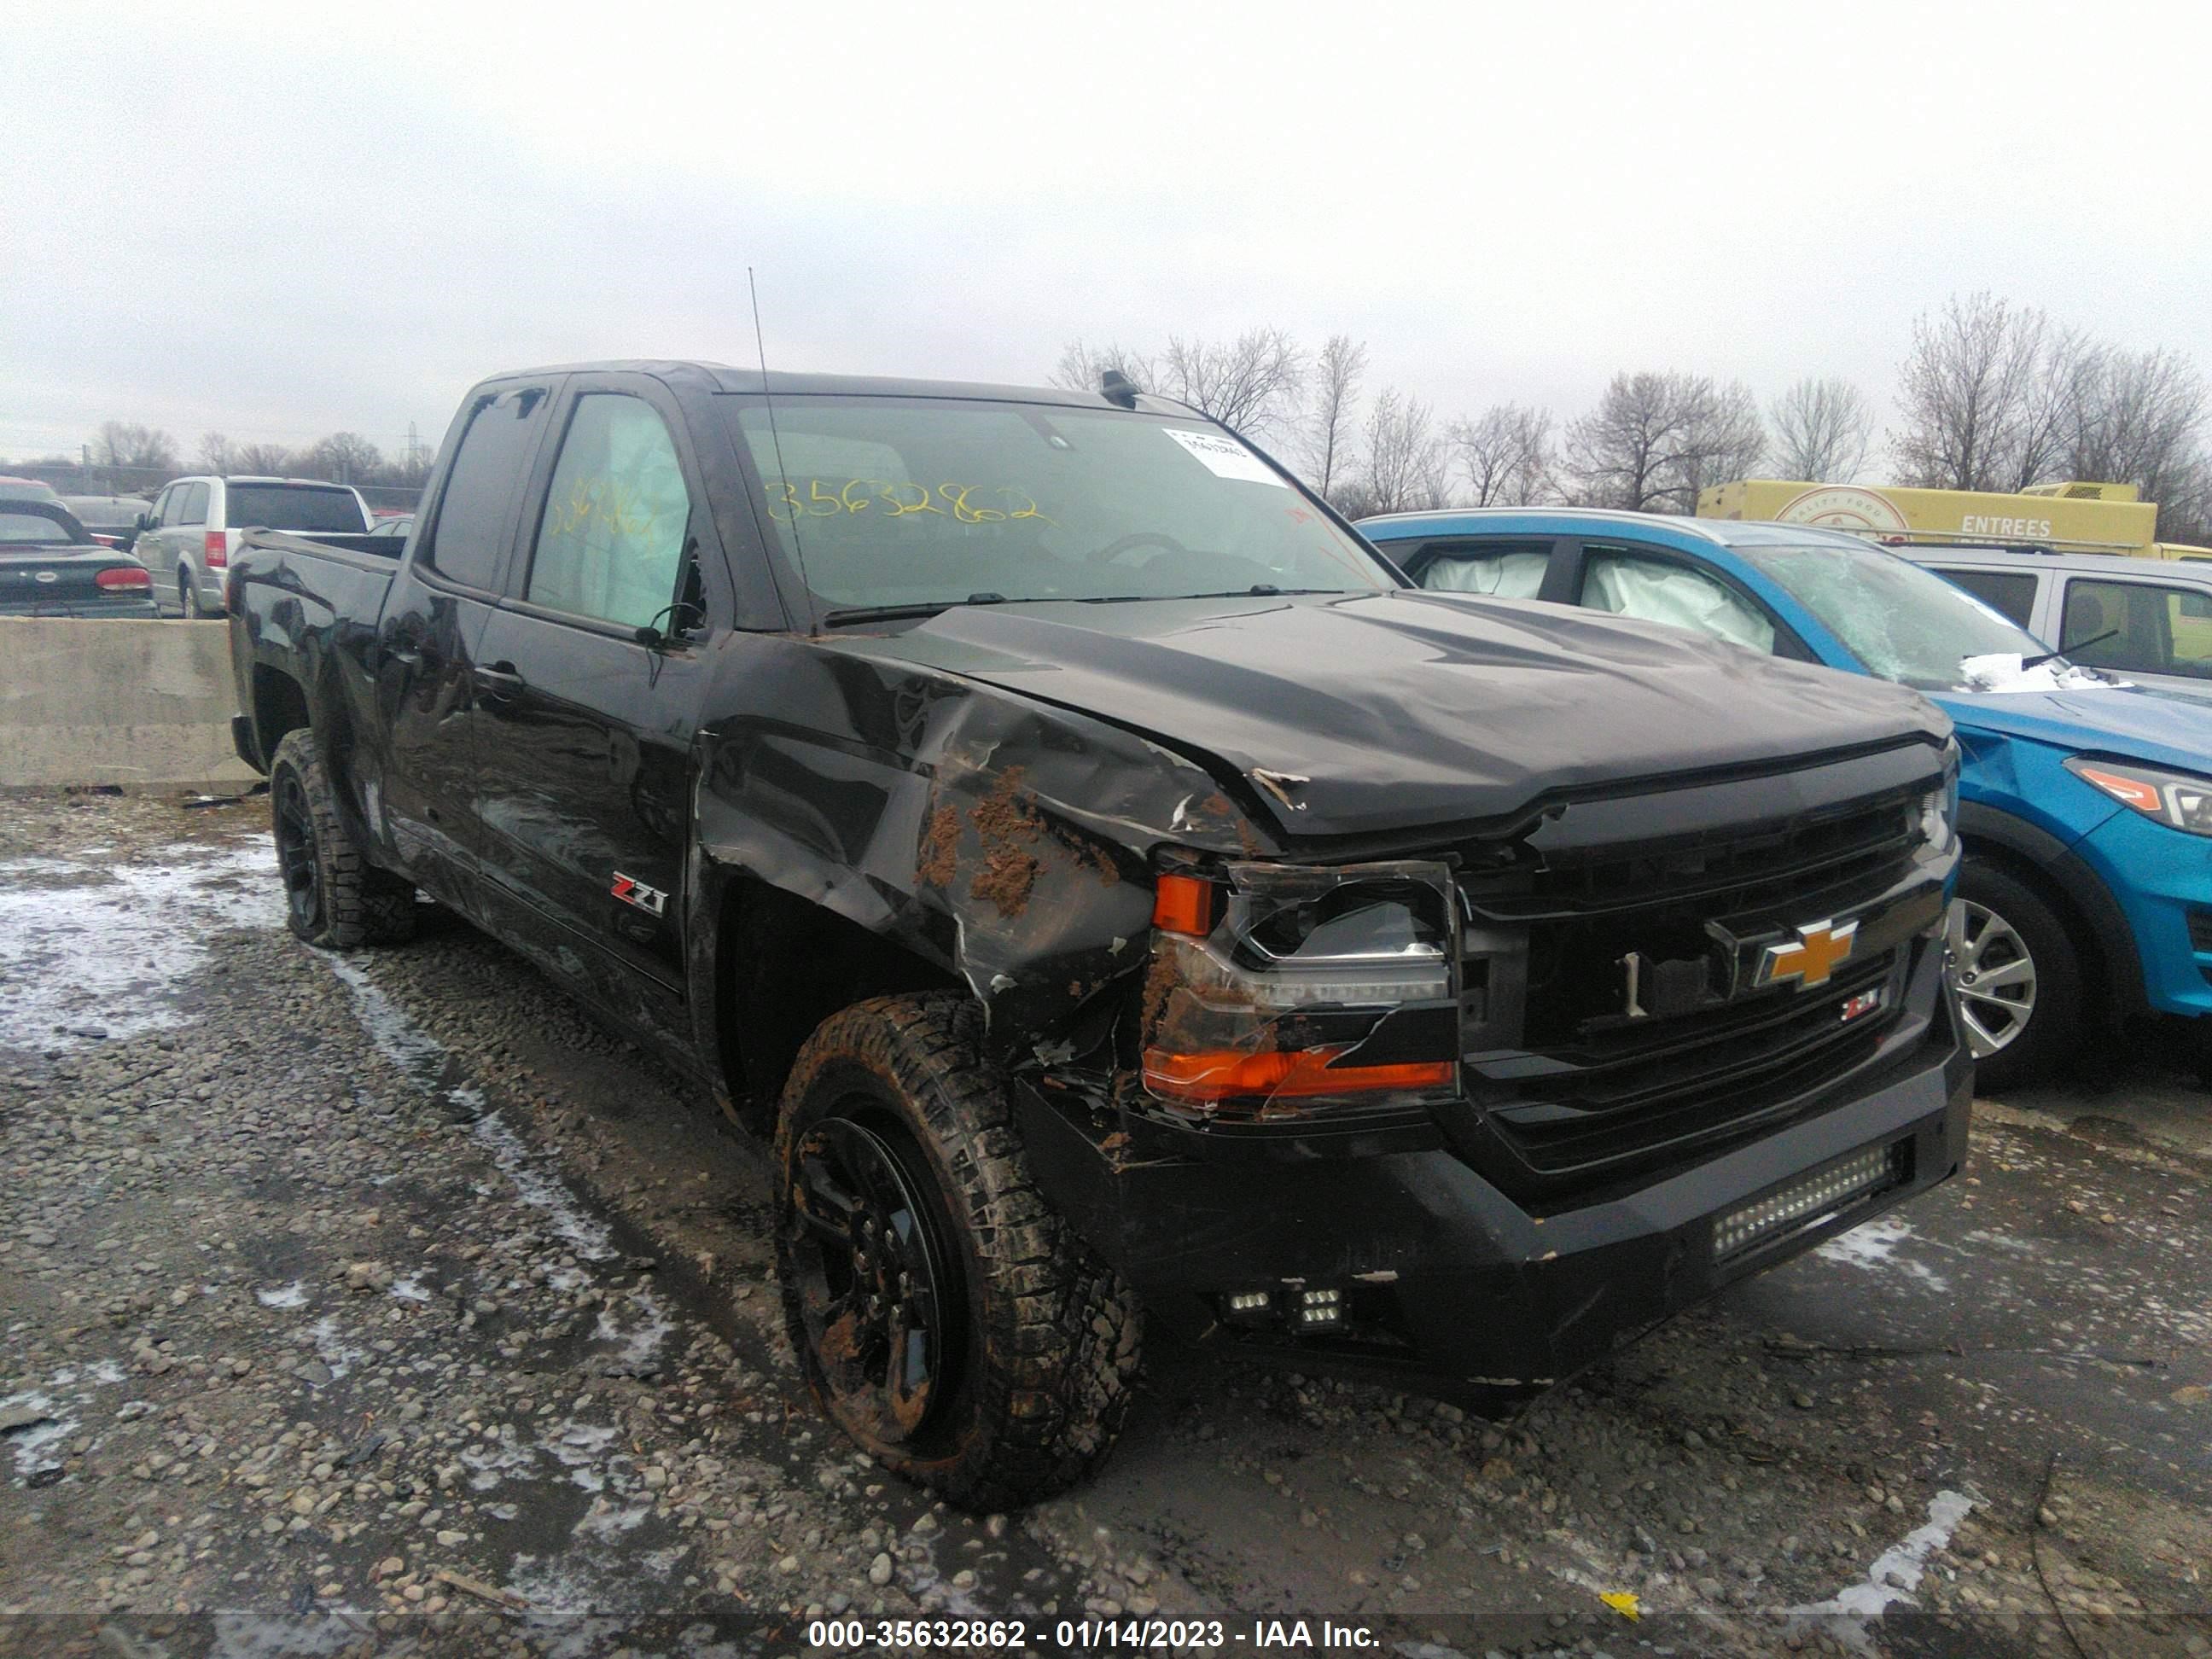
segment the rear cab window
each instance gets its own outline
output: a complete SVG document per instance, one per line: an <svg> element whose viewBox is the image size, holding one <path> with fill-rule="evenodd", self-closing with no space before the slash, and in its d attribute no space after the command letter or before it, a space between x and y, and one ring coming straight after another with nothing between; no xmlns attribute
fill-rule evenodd
<svg viewBox="0 0 2212 1659"><path fill-rule="evenodd" d="M536 453L547 400L545 386L510 388L481 398L465 428L426 536L416 538L416 556L452 582L489 592L494 586L507 541L512 507Z"/></svg>

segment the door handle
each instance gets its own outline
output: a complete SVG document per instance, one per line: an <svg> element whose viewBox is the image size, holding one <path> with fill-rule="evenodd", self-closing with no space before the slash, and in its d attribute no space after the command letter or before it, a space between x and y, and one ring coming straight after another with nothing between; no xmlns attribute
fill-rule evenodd
<svg viewBox="0 0 2212 1659"><path fill-rule="evenodd" d="M512 696L525 689L526 680L511 662L503 660L486 666L478 666L473 672L474 681L479 690L490 696L497 697Z"/></svg>

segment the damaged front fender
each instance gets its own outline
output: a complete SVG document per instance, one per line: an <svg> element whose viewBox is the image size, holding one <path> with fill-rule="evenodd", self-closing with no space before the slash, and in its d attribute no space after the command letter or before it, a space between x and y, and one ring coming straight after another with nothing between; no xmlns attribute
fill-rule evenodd
<svg viewBox="0 0 2212 1659"><path fill-rule="evenodd" d="M1273 830L1231 804L1210 774L1188 758L1115 725L934 669L789 636L754 637L718 684L713 719L698 738L695 894L726 893L742 880L829 913L969 987L987 1013L987 1055L1008 1071L1035 1071L1097 1050L1110 1036L1112 1006L1143 971L1153 902L1152 852L1164 842L1239 859L1277 851ZM711 963L720 935L712 903L696 906L693 961ZM742 1045L744 1011L712 1006L694 1012L708 1030L734 1018ZM693 975L695 985L727 983L710 972ZM777 940L779 950L805 950L803 941Z"/></svg>

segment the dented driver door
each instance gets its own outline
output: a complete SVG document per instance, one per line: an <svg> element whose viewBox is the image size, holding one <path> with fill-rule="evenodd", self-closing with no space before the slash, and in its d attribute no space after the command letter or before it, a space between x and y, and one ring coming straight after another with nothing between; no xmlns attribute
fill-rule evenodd
<svg viewBox="0 0 2212 1659"><path fill-rule="evenodd" d="M483 714L477 788L489 884L501 933L600 1000L651 1025L681 1029L684 973L683 927L691 742L702 678L701 654L709 630L699 537L713 535L673 416L635 376L593 375L573 380L554 415L560 447L542 492L526 508L523 551L477 653L477 694Z"/></svg>

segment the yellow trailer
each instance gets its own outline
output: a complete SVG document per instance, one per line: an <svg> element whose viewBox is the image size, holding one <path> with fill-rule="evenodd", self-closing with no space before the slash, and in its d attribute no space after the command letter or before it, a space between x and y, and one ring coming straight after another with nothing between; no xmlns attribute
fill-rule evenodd
<svg viewBox="0 0 2212 1659"><path fill-rule="evenodd" d="M1708 488L1700 493L1696 514L1716 519L1792 522L1847 530L1893 544L2029 545L2067 552L2116 554L2154 557L2212 556L2212 550L2158 544L2155 538L2157 507L2141 501L2134 485L2079 482L2042 485L2013 494L1749 479Z"/></svg>

